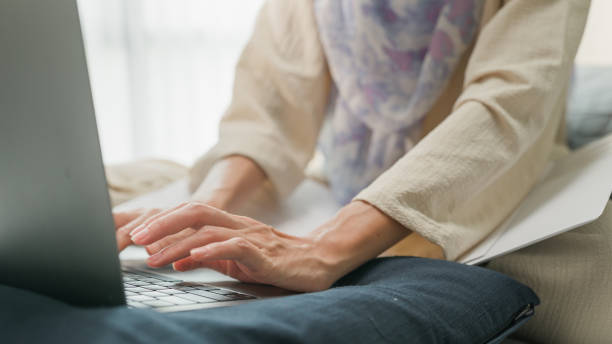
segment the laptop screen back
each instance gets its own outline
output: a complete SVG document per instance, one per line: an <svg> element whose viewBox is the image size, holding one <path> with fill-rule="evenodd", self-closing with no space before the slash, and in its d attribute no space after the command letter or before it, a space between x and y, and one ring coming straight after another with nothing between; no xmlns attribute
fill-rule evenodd
<svg viewBox="0 0 612 344"><path fill-rule="evenodd" d="M76 0L2 0L0 4L0 283L39 292L73 304L91 306L124 304L124 299L114 234L114 228L103 169Z"/></svg>

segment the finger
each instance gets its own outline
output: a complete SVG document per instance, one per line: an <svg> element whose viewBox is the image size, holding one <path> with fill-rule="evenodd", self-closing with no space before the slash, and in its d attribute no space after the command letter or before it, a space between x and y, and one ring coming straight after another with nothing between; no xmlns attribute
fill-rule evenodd
<svg viewBox="0 0 612 344"><path fill-rule="evenodd" d="M134 219L126 225L118 229L116 233L116 237L118 246L118 251L121 251L131 244L132 244L132 240L128 233L134 228L143 222L148 218L160 211L157 209L151 209L146 211L136 218Z"/></svg>
<svg viewBox="0 0 612 344"><path fill-rule="evenodd" d="M244 237L234 237L225 241L211 243L205 246L192 249L189 253L194 261L203 262L209 260L230 260L238 262L246 267L254 273L266 271L268 261L260 249Z"/></svg>
<svg viewBox="0 0 612 344"><path fill-rule="evenodd" d="M186 205L171 212L145 225L142 230L132 235L132 241L141 245L148 245L166 236L174 234L186 228L200 228L204 226L216 226L234 229L245 227L245 223L236 216L204 204L195 202L191 202Z"/></svg>
<svg viewBox="0 0 612 344"><path fill-rule="evenodd" d="M187 237L196 233L196 230L192 228L188 228L176 234L165 237L147 246L146 247L146 251L150 254L148 255L153 255L160 251L164 248L169 246Z"/></svg>
<svg viewBox="0 0 612 344"><path fill-rule="evenodd" d="M136 211L132 211L134 212L128 212L114 213L113 216L116 230L124 226L139 216L140 216L140 212Z"/></svg>
<svg viewBox="0 0 612 344"><path fill-rule="evenodd" d="M173 268L177 271L188 271L200 268L208 268L241 281L249 283L260 283L259 281L253 278L239 268L237 264L232 261L224 260L196 261L190 256L173 263Z"/></svg>
<svg viewBox="0 0 612 344"><path fill-rule="evenodd" d="M158 209L149 209L139 213L137 217L136 217L131 221L118 229L117 230L118 233L129 235L130 232L144 222L149 218L160 212L160 210Z"/></svg>
<svg viewBox="0 0 612 344"><path fill-rule="evenodd" d="M128 235L124 235L116 234L117 248L118 252L120 252L124 250L127 247L132 244L132 242Z"/></svg>
<svg viewBox="0 0 612 344"><path fill-rule="evenodd" d="M190 256L189 256L172 263L173 268L177 271L188 271L193 270L199 268L209 268L221 273L226 274L226 263L228 262L222 261L206 261L202 262L196 261Z"/></svg>
<svg viewBox="0 0 612 344"><path fill-rule="evenodd" d="M194 234L185 238L184 239L169 246L148 258L147 261L148 265L152 267L160 267L189 256L192 249L206 245L214 242L227 240L235 236L240 234L236 231L227 228L213 227L206 226L198 231Z"/></svg>
<svg viewBox="0 0 612 344"><path fill-rule="evenodd" d="M144 221L134 228L133 229L129 234L130 236L134 236L139 232L141 231L147 226L154 221L187 205L189 203L183 203L175 207L158 212L155 216L152 216L145 221Z"/></svg>

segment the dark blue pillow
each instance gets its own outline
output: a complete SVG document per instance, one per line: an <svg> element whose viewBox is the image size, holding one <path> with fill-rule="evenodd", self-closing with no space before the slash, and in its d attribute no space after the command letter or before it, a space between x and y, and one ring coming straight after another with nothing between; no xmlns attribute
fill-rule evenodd
<svg viewBox="0 0 612 344"><path fill-rule="evenodd" d="M527 287L502 274L487 269L438 260L400 257L372 260L338 281L334 287L325 291L254 302L239 306L178 313L162 314L151 311L121 308L105 309L90 309L76 308L30 292L0 286L0 323L2 327L2 340L7 343L19 342L106 343L379 343L498 343L524 323L533 313L533 307L539 303L537 296Z"/></svg>

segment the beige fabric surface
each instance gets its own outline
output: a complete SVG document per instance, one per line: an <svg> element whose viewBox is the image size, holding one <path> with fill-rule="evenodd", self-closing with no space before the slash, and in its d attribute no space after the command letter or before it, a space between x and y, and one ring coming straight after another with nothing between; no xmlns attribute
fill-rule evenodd
<svg viewBox="0 0 612 344"><path fill-rule="evenodd" d="M245 48L237 65L232 101L220 124L218 144L197 162L191 171L190 188L195 191L215 162L228 155L238 154L250 157L264 170L281 198L287 196L304 178L304 169L312 157L322 123L330 88L330 76L319 40L311 0L271 0L266 2L258 17L252 37Z"/></svg>
<svg viewBox="0 0 612 344"><path fill-rule="evenodd" d="M159 189L172 182L186 176L188 171L188 168L172 161L151 159L121 164L111 165L105 167L107 181L112 207L136 197Z"/></svg>
<svg viewBox="0 0 612 344"><path fill-rule="evenodd" d="M566 91L574 58L586 19L589 0L513 0L503 1L486 1L481 30L472 51L468 52L445 91L424 121L425 132L432 131L391 168L356 197L374 205L403 225L442 247L448 259L453 260L484 238L515 208L532 186L546 165L556 139L561 143ZM253 35L238 63L233 100L221 123L219 143L191 169L191 188L195 189L215 162L225 156L237 153L250 157L263 168L281 197L288 195L304 177L304 168L313 155L319 130L322 124L331 81L316 29L311 0L268 0L258 18Z"/></svg>
<svg viewBox="0 0 612 344"><path fill-rule="evenodd" d="M519 338L535 343L575 344L580 343L596 344L612 343L612 202L609 202L602 216L597 221L492 261L488 267L508 275L529 286L538 294L542 303L536 310L536 315L517 333Z"/></svg>

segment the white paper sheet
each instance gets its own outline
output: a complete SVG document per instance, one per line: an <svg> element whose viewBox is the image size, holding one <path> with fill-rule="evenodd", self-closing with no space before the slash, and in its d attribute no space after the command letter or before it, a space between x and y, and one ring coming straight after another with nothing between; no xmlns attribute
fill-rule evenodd
<svg viewBox="0 0 612 344"><path fill-rule="evenodd" d="M471 251L459 259L460 263L477 264L528 246L596 220L602 213L612 193L612 135L572 153L555 164L546 177L535 186L511 216L492 234Z"/></svg>

